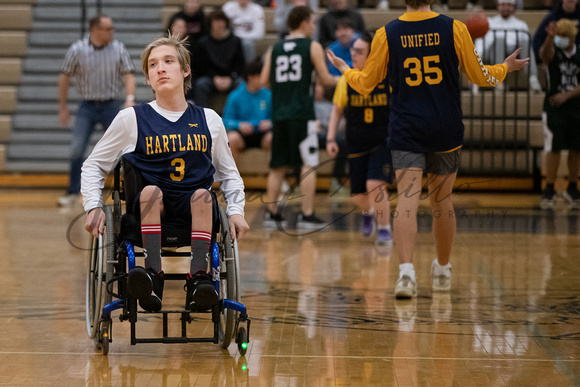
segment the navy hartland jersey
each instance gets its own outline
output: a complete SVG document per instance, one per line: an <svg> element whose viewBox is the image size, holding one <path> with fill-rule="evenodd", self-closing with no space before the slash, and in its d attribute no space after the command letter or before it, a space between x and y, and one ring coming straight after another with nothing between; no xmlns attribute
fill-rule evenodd
<svg viewBox="0 0 580 387"><path fill-rule="evenodd" d="M385 26L386 33L391 59L387 67L388 76L392 86L392 92L390 124L391 130L390 144L392 149L419 152L446 151L462 145L464 129L462 118L459 82L459 63L455 50L453 34L453 19L439 14L437 17L419 22L406 22L397 19Z"/></svg>
<svg viewBox="0 0 580 387"><path fill-rule="evenodd" d="M350 155L367 152L385 143L387 138L387 126L389 117L388 94L388 86L385 79L367 96L362 95L349 86L347 87L348 103L344 109L344 115L347 122L346 136L348 151Z"/></svg>
<svg viewBox="0 0 580 387"><path fill-rule="evenodd" d="M148 104L134 107L137 121L138 135L135 151L124 155L142 174L145 185L158 185L163 191L180 192L189 192L195 189L202 188L209 189L213 182L214 168L211 155L212 141L203 108L188 104L188 108L176 122L171 122L159 114Z"/></svg>

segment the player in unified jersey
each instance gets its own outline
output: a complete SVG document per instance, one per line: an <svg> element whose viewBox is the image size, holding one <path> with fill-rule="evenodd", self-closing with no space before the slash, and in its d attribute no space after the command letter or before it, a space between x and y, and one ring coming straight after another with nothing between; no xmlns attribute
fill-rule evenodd
<svg viewBox="0 0 580 387"><path fill-rule="evenodd" d="M314 213L314 200L316 185L316 171L312 168L318 164L318 141L314 107L314 79L313 75L315 71L325 86L334 86L338 78L329 74L323 49L319 42L311 41L310 37L316 28L315 14L309 7L298 6L291 10L287 22L290 33L285 39L278 42L267 52L261 76L263 84L270 87L272 91L272 110L273 132L270 167L267 186L268 209L266 213L265 223L274 222L280 224L284 221L277 204L281 186L284 180L286 167L301 168L300 188L303 196L302 211L299 215L299 225L309 228L320 227L323 223Z"/></svg>
<svg viewBox="0 0 580 387"><path fill-rule="evenodd" d="M410 298L416 296L416 279L412 260L417 229L416 216L420 197L423 171L427 172L427 183L433 215L433 232L438 256L432 263L433 290L438 291L449 291L451 286L451 275L450 254L456 227L451 195L459 164L460 150L462 146L464 130L461 111L459 66L472 82L481 86L495 86L504 80L506 73L520 69L529 62L529 58L517 60L518 49L501 64L486 66L480 61L466 26L461 22L433 12L430 8L431 0L405 0L407 12L397 19L377 30L371 46L371 52L363 70L350 69L343 61L328 53L329 60L340 69L350 86L362 94L369 94L386 76L392 89L390 100L389 140L399 193L397 207L394 216L394 238L400 262L400 275L395 288L395 298Z"/></svg>
<svg viewBox="0 0 580 387"><path fill-rule="evenodd" d="M186 102L185 93L191 86L190 55L177 35L156 39L145 50L142 56L142 66L147 80L157 99L147 104L121 110L82 167L82 192L87 219L85 229L96 237L104 231L103 201L101 192L106 174L113 169L121 157L125 157L141 172L145 186L136 201L134 213L140 217L146 268L137 267L129 272L128 283L129 292L138 299L142 308L148 311L158 311L162 308L163 278L161 259L161 225L191 226L191 241L192 251L187 284L186 308L193 310L206 310L218 301L217 293L207 272L212 222L212 203L210 189L214 180L219 181L226 197L230 228L233 237L241 237L250 229L244 218L244 186L229 149L226 132L221 118L212 110L191 105Z"/></svg>
<svg viewBox="0 0 580 387"><path fill-rule="evenodd" d="M338 145L335 140L337 127L342 117L346 117L346 144L349 166L351 198L354 204L363 211L361 230L365 237L369 237L373 232L376 220L378 227L377 237L376 241L378 245L386 245L392 242L390 230L390 205L385 183L392 183L391 161L390 152L387 147L387 125L389 116L388 97L388 85L385 78L368 96L363 96L350 87L342 76L337 85L333 100L334 106L330 118L326 148L330 156L335 157L338 153ZM362 70L369 54L372 38L370 34L365 32L354 42L351 52L354 68Z"/></svg>

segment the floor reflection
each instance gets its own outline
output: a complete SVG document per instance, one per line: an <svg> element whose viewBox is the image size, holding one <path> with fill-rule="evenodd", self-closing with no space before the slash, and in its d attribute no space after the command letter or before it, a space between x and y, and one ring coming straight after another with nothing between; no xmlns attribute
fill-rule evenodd
<svg viewBox="0 0 580 387"><path fill-rule="evenodd" d="M36 202L25 195L12 203L0 202L0 259L3 269L0 284L6 290L0 300L0 323L4 329L0 339L0 385L129 385L273 386L516 385L580 385L580 298L578 294L580 243L577 212L559 206L550 212L531 206L513 207L458 204L458 232L453 253L453 286L449 295L431 292L430 264L434 255L428 210L419 220L420 228L414 260L418 279L418 297L408 301L395 301L393 291L398 272L398 259L393 249L375 246L372 239L363 239L358 231L359 218L344 201L322 202L320 216L335 221L323 232L299 235L261 228L262 207L248 206L247 215L253 229L240 244L242 302L247 305L252 322L252 334L246 357L240 357L234 343L226 352L211 344L165 345L130 345L129 324L114 317L112 351L107 358L95 352L93 342L87 338L84 325L86 245L87 238L82 226L82 209L58 210L44 196ZM163 303L182 305L184 293L178 285L168 289ZM137 324L146 332L156 332L161 319L147 317ZM210 320L202 318L195 321L188 330L206 330ZM180 267L180 262L169 262L168 267Z"/></svg>

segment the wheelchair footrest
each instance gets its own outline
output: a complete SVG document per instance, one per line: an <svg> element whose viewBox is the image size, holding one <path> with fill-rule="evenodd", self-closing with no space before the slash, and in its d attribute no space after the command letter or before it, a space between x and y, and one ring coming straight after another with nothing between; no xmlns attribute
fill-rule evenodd
<svg viewBox="0 0 580 387"><path fill-rule="evenodd" d="M214 328L214 337L203 337L195 338L187 336L187 325L192 322L191 311L183 310L164 310L157 312L138 312L136 313L153 314L163 314L163 337L159 338L136 338L136 318L131 324L131 345L134 345L138 343L164 343L168 344L173 343L208 342L217 344L219 340L219 336ZM181 336L170 337L168 333L168 316L171 314L180 314L181 326ZM217 306L211 309L213 314L217 314Z"/></svg>
<svg viewBox="0 0 580 387"><path fill-rule="evenodd" d="M186 343L201 342L212 343L217 344L213 337L192 338L186 337L164 337L162 338L134 338L131 344L134 345L140 343L162 343L166 344L181 343Z"/></svg>

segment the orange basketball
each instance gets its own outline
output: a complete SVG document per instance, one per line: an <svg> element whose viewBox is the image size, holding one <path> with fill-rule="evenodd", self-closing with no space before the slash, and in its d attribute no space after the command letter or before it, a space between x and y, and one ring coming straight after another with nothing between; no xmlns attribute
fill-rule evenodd
<svg viewBox="0 0 580 387"><path fill-rule="evenodd" d="M486 15L481 13L477 13L470 17L464 22L473 40L474 39L481 38L485 36L485 35L489 30L489 23Z"/></svg>

